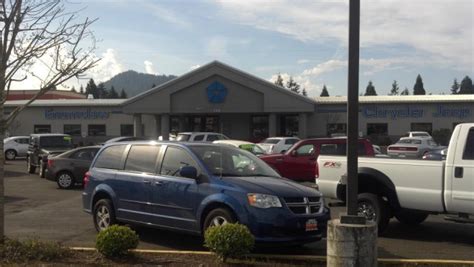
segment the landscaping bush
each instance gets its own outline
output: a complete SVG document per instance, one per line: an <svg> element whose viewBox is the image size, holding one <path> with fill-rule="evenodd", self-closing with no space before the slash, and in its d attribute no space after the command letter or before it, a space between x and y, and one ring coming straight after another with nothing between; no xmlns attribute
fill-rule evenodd
<svg viewBox="0 0 474 267"><path fill-rule="evenodd" d="M0 262L7 263L22 263L30 261L52 261L63 258L68 256L70 252L69 249L63 247L55 242L48 242L40 241L37 239L33 239L22 241L15 240L4 238L4 243L0 245Z"/></svg>
<svg viewBox="0 0 474 267"><path fill-rule="evenodd" d="M113 258L125 256L129 254L129 250L137 247L139 242L139 238L135 231L131 230L129 227L116 225L113 225L100 232L97 236L96 243L96 247L100 253L109 258Z"/></svg>
<svg viewBox="0 0 474 267"><path fill-rule="evenodd" d="M239 258L247 254L253 249L255 241L253 236L245 225L237 224L231 224L230 223L220 226L208 228L205 233L205 246L213 252L224 262L229 258Z"/></svg>

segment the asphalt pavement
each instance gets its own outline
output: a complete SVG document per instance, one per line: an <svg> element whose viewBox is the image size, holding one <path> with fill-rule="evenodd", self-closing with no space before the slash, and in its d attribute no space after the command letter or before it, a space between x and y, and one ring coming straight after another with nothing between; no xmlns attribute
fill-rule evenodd
<svg viewBox="0 0 474 267"><path fill-rule="evenodd" d="M70 190L64 190L58 189L56 183L41 178L36 174L27 174L25 160L7 161L5 175L6 211L6 233L8 237L21 239L30 238L39 238L45 240L59 241L65 245L94 247L96 234L91 216L82 211L81 194L81 188ZM379 258L435 259L474 260L474 225L468 224L459 224L445 221L442 215L431 215L423 224L413 227L403 225L392 219L386 233L378 238ZM136 228L141 240L139 248L148 249L206 250L202 245L202 239L194 236L161 230L143 228ZM274 247L259 249L261 253L303 255L326 255L326 241L317 242L300 247ZM345 208L331 208L333 217L337 217Z"/></svg>

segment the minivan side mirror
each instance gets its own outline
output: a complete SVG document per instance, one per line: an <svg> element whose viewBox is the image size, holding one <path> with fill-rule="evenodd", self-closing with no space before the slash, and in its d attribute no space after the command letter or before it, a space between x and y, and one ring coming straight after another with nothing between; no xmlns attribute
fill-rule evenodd
<svg viewBox="0 0 474 267"><path fill-rule="evenodd" d="M291 156L296 157L297 155L297 151L295 150L293 150L289 153L291 153Z"/></svg>
<svg viewBox="0 0 474 267"><path fill-rule="evenodd" d="M179 173L181 177L189 178L194 179L198 178L197 177L197 169L195 167L191 166L184 166L180 168L180 172Z"/></svg>

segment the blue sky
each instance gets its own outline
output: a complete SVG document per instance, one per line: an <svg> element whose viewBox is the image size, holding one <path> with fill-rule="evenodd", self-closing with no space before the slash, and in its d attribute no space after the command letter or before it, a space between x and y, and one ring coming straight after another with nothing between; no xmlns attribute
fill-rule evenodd
<svg viewBox="0 0 474 267"><path fill-rule="evenodd" d="M319 95L322 85L326 84L331 95L346 95L347 73L348 1L331 0L295 1L265 1L249 0L205 1L98 0L81 2L71 2L66 5L71 10L81 9L79 17L99 18L91 27L99 41L96 54L103 58L98 66L87 75L98 82L106 80L116 74L130 69L146 73L180 75L214 60L218 60L267 80L272 80L278 72L285 78L292 76L308 90L310 97ZM421 74L428 94L448 93L454 78L461 80L465 75L474 76L473 37L474 4L472 0L447 1L443 0L363 0L361 10L361 47L360 90L364 92L368 81L372 80L379 95L388 94L393 80L397 80L401 89L407 87L412 91L417 74Z"/></svg>

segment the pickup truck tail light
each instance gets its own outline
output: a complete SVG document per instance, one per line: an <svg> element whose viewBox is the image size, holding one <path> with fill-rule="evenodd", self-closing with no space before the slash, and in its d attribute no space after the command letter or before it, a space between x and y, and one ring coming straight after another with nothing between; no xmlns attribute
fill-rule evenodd
<svg viewBox="0 0 474 267"><path fill-rule="evenodd" d="M407 151L414 152L418 151L418 148L414 147L389 147L388 150L391 151Z"/></svg>
<svg viewBox="0 0 474 267"><path fill-rule="evenodd" d="M90 177L91 173L89 171L85 173L83 180L83 185L85 188L90 180Z"/></svg>

